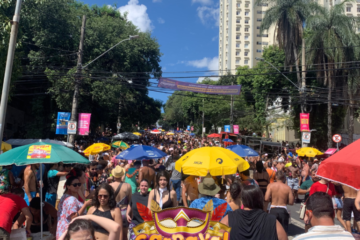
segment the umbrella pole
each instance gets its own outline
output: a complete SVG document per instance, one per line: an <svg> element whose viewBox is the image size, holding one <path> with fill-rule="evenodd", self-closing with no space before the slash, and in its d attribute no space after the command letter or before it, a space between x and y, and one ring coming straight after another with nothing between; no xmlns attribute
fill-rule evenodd
<svg viewBox="0 0 360 240"><path fill-rule="evenodd" d="M42 164L40 164L40 195L41 203L40 212L41 220L40 224L41 228L41 234L40 239L44 238L43 237L43 196L42 187L43 183Z"/></svg>

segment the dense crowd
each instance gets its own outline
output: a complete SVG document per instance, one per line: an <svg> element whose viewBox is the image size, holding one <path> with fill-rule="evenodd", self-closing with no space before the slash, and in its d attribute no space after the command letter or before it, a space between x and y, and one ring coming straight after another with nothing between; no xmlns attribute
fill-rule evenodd
<svg viewBox="0 0 360 240"><path fill-rule="evenodd" d="M230 240L255 239L288 239L289 215L287 205L292 205L296 202L303 202L306 209L304 216L305 232L294 239L355 239L353 233L360 230L360 200L356 201L357 191L347 186L329 182L325 179L320 179L315 175L322 160L298 157L295 150L284 147L281 152L264 154L258 157L245 158L250 164L250 169L236 174L216 177L208 175L204 177L185 175L175 169L175 162L189 151L206 146L223 146L221 142L179 134L172 136L144 134L137 142L128 143L153 146L167 154L165 158L139 161L115 159L121 151L119 148L89 156L90 165L44 164L44 185L39 185L39 164L28 165L16 175L9 165L0 170L0 206L2 213L0 221L0 239L9 239L11 230L25 227L28 234L40 232L40 219L43 218L43 230L51 233L58 239L108 239L135 240L133 228L144 221L137 210L137 202L151 209L151 200L156 201L161 209L182 206L201 209L212 199L214 209L222 204L227 202L227 207L221 222L231 227ZM58 197L58 188L62 178L65 182L62 197ZM75 150L81 154L87 146L76 143ZM42 207L39 195L40 186L42 188L44 203ZM334 220L335 216L343 226L336 226ZM351 224L352 214L354 218L353 227ZM304 195L304 199L300 200L299 195ZM43 217L40 213L43 208Z"/></svg>

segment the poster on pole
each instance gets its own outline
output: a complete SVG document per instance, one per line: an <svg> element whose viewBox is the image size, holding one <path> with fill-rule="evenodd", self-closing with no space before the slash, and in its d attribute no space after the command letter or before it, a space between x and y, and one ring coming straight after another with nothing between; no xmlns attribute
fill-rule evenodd
<svg viewBox="0 0 360 240"><path fill-rule="evenodd" d="M309 113L300 113L300 131L310 131L309 122Z"/></svg>
<svg viewBox="0 0 360 240"><path fill-rule="evenodd" d="M79 135L89 135L89 131L91 115L90 113L81 113L79 114L78 127L78 131Z"/></svg>
<svg viewBox="0 0 360 240"><path fill-rule="evenodd" d="M224 131L228 133L232 132L231 131L230 125L224 125Z"/></svg>
<svg viewBox="0 0 360 240"><path fill-rule="evenodd" d="M67 132L68 122L70 119L71 113L69 112L58 112L56 128L56 134L61 135L67 135Z"/></svg>
<svg viewBox="0 0 360 240"><path fill-rule="evenodd" d="M68 126L67 133L70 134L76 134L77 126L77 122L75 121L70 121L68 122Z"/></svg>
<svg viewBox="0 0 360 240"><path fill-rule="evenodd" d="M203 129L203 133L206 133L206 127L203 127L202 131Z"/></svg>
<svg viewBox="0 0 360 240"><path fill-rule="evenodd" d="M191 131L194 131L194 126L191 126Z"/></svg>
<svg viewBox="0 0 360 240"><path fill-rule="evenodd" d="M311 137L311 132L303 132L302 135L302 142L305 143L310 143Z"/></svg>
<svg viewBox="0 0 360 240"><path fill-rule="evenodd" d="M220 127L218 127L218 133L220 134L222 130L222 128Z"/></svg>
<svg viewBox="0 0 360 240"><path fill-rule="evenodd" d="M239 134L239 126L237 125L233 125L233 128L234 134Z"/></svg>

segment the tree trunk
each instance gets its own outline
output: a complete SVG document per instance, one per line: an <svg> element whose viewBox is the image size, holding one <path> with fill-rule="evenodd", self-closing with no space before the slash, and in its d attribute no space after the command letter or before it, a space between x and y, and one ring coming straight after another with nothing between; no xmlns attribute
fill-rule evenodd
<svg viewBox="0 0 360 240"><path fill-rule="evenodd" d="M350 106L349 107L349 122L348 131L349 139L349 143L350 145L353 141L354 127L354 107L355 101L354 103L352 89L347 90L349 91Z"/></svg>
<svg viewBox="0 0 360 240"><path fill-rule="evenodd" d="M297 74L298 86L301 86L298 88L301 88L302 84L302 79L300 74L299 65L299 61L298 57L297 50L294 45L293 49L295 58L295 62L296 70ZM299 89L299 93L301 97L300 96L301 102L301 112L304 113L304 102L303 95L301 89Z"/></svg>
<svg viewBox="0 0 360 240"><path fill-rule="evenodd" d="M328 131L327 135L328 141L328 148L331 148L332 146L332 104L331 100L332 94L332 76L330 67L329 66L328 79L328 114L327 112L328 118L328 124L327 122Z"/></svg>

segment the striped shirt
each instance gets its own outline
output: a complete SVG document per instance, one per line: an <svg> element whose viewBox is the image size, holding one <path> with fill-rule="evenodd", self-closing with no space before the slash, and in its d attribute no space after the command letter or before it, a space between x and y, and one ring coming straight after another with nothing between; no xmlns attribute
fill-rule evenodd
<svg viewBox="0 0 360 240"><path fill-rule="evenodd" d="M334 226L315 226L309 229L307 233L302 234L294 238L293 240L330 240L334 239L339 240L348 240L355 239L352 235L352 234L346 231L341 227L337 225L332 225Z"/></svg>

